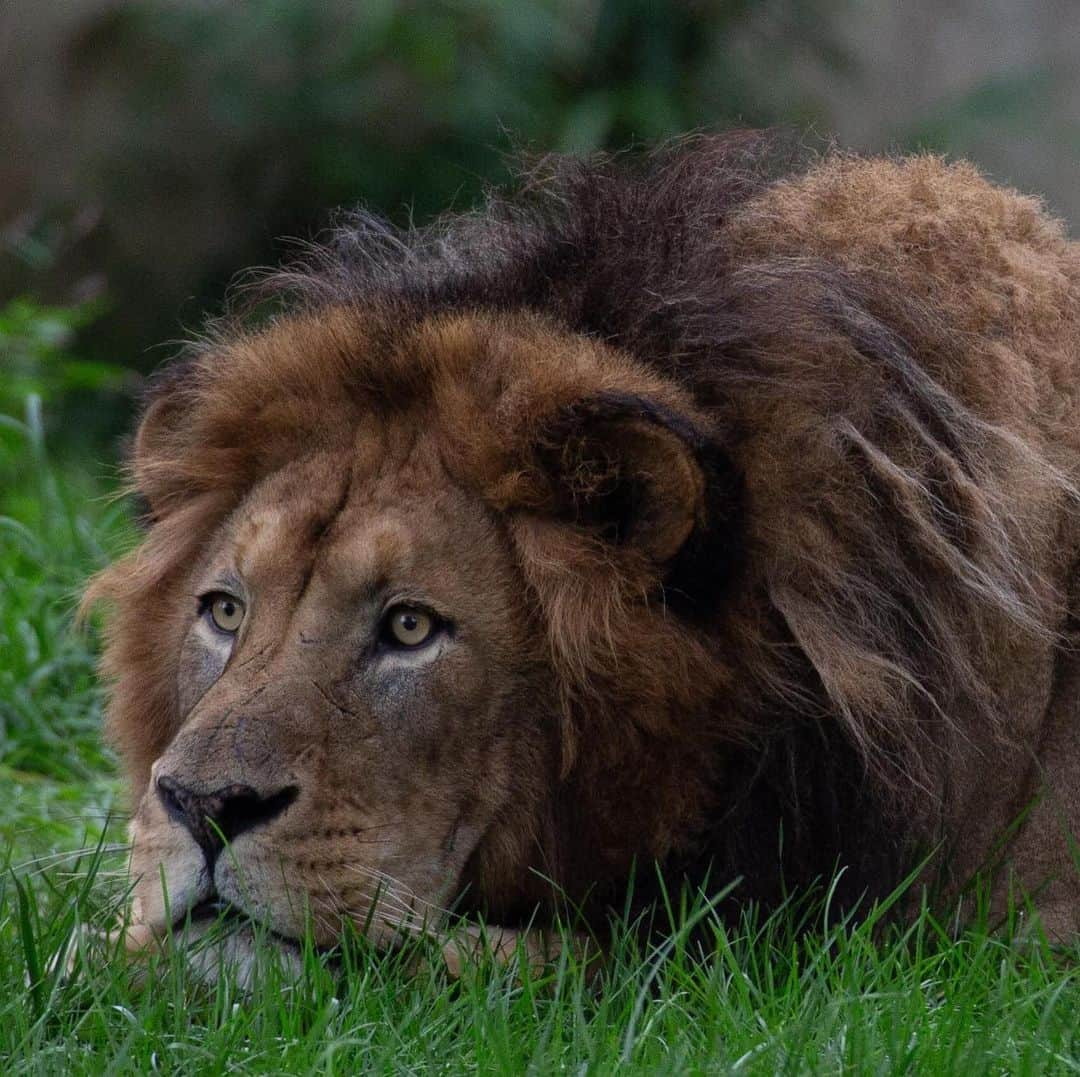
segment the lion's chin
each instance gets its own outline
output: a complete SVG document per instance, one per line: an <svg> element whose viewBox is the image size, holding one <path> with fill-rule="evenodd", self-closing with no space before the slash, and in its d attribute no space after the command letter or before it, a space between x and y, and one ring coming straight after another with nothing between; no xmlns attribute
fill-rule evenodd
<svg viewBox="0 0 1080 1077"><path fill-rule="evenodd" d="M211 987L225 981L248 995L268 981L285 987L302 980L308 943L277 932L236 905L215 896L188 908L171 926L135 920L119 933L119 941L133 958L166 948L180 954L195 978ZM557 959L567 939L536 928L522 930L466 923L417 926L405 931L400 923L372 936L370 917L366 934L378 949L394 949L407 939L425 937L435 944L434 952L417 956L415 968L424 968L433 956L452 978L459 978L468 965L492 959L497 965L525 964L535 971ZM597 952L583 934L569 937L572 952L595 968ZM70 965L75 951L57 957ZM320 952L329 953L333 947L315 946Z"/></svg>
<svg viewBox="0 0 1080 1077"><path fill-rule="evenodd" d="M300 944L297 940L281 935L259 923L236 907L215 900L204 902L192 909L174 926L169 934L171 944L181 949L189 967L197 978L210 986L226 978L244 991L251 991L270 974L285 982L294 982L300 979L303 969Z"/></svg>

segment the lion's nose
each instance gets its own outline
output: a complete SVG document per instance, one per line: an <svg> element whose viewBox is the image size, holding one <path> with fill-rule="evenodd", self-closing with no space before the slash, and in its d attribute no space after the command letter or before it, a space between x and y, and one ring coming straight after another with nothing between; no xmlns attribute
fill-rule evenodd
<svg viewBox="0 0 1080 1077"><path fill-rule="evenodd" d="M269 822L284 812L297 796L297 788L291 785L265 797L246 784L229 784L209 793L197 793L167 775L160 775L156 782L158 794L169 816L184 825L202 848L210 865L226 842L232 842L241 834L259 825Z"/></svg>

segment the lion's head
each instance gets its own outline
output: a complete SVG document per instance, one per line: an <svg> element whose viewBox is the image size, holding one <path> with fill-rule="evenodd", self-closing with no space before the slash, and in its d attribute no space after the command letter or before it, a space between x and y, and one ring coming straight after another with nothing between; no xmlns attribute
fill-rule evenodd
<svg viewBox="0 0 1080 1077"><path fill-rule="evenodd" d="M1073 254L1032 203L941 162L825 160L797 179L769 181L760 144L737 138L675 148L635 172L611 163L558 163L517 201L427 232L400 236L358 218L307 265L275 277L253 327L238 319L212 334L157 383L134 441L133 482L147 507L144 543L97 581L90 594L113 604L104 669L114 683L108 723L131 776L135 916L145 931L164 932L194 909L224 901L289 939L311 924L318 943L332 943L347 920L384 943L408 925L438 926L450 907L514 924L562 896L583 910L617 907L633 867L657 861L687 877L744 878L743 894L769 900L842 866L850 900L889 887L912 852L951 842L953 866L974 867L1032 783L1029 758L1050 699L1068 552L1065 507L1074 493L1052 447L1061 403L1032 372L1068 353L1067 299ZM978 777L989 758L1007 778L992 791Z"/></svg>
<svg viewBox="0 0 1080 1077"><path fill-rule="evenodd" d="M135 918L160 930L208 902L226 902L293 939L310 919L319 943L333 942L345 918L385 940L406 922L431 924L455 901L479 902L501 919L527 914L553 882L579 894L626 876L635 856L665 856L704 810L703 789L692 763L701 746L673 736L677 717L716 691L718 670L694 631L665 607L663 584L708 513L703 470L711 424L681 392L609 348L569 335L537 317L439 316L396 327L373 312L328 309L215 348L161 387L140 424L134 470L152 521L146 542L101 583L118 603L108 663L118 676L111 719L133 782ZM587 813L551 795L573 773L574 783L603 781ZM612 745L578 766L582 736L610 738Z"/></svg>

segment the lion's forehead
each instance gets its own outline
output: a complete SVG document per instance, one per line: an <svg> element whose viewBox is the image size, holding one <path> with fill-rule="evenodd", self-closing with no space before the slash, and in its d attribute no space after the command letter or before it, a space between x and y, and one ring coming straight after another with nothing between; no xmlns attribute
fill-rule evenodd
<svg viewBox="0 0 1080 1077"><path fill-rule="evenodd" d="M298 575L326 577L331 581L382 579L414 568L417 530L410 526L408 507L400 503L377 509L367 504L344 507L329 517L309 504L271 503L253 506L250 515L245 516L234 536L226 536L221 553L234 563L239 574L250 585L279 582ZM413 517L416 524L421 513L422 507Z"/></svg>
<svg viewBox="0 0 1080 1077"><path fill-rule="evenodd" d="M498 551L489 521L478 504L453 484L438 463L438 446L430 439L417 439L409 452L386 457L375 468L369 453L354 450L293 461L256 487L236 511L211 562L216 570L224 560L250 586L287 584L302 576L320 590L346 601L389 582L404 582L417 573L433 578L431 582L453 587L456 578L491 577Z"/></svg>

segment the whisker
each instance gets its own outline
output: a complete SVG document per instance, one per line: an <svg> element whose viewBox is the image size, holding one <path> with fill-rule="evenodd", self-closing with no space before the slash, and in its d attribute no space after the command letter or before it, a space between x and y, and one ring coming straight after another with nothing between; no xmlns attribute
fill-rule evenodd
<svg viewBox="0 0 1080 1077"><path fill-rule="evenodd" d="M367 877L385 882L396 892L404 892L410 899L444 915L451 915L449 910L420 896L406 883L382 870L364 865L352 865L346 864L344 869Z"/></svg>
<svg viewBox="0 0 1080 1077"><path fill-rule="evenodd" d="M99 810L89 808L76 812L57 814L49 813L48 820L54 822L76 822L91 819L100 819L110 821L114 820L118 821L129 820L133 814L129 811L107 809Z"/></svg>
<svg viewBox="0 0 1080 1077"><path fill-rule="evenodd" d="M131 848L130 843L118 844L88 846L79 849L56 852L34 857L12 866L12 870L16 872L22 872L32 867L38 867L37 875L52 867L69 860L98 855L111 855L122 852L129 852Z"/></svg>
<svg viewBox="0 0 1080 1077"><path fill-rule="evenodd" d="M416 938L427 937L433 934L432 919L425 911L421 912L407 898L433 909L442 914L442 910L416 895L406 884L377 869L346 865L348 869L369 879L376 884L374 891L368 898L368 905L364 909L343 901L320 873L317 877L330 898L330 904L340 918L344 918L355 924L364 924L371 931L373 942L388 944L394 940L391 936L404 934ZM314 911L316 923L330 934L337 928L329 916ZM405 896L399 890L407 891Z"/></svg>
<svg viewBox="0 0 1080 1077"><path fill-rule="evenodd" d="M376 912L380 905L384 906L388 903L399 908L404 914L414 914L415 910L411 904L388 883L379 879L373 879L377 883L374 893L368 897L370 912ZM355 911L345 906L351 919L355 917ZM338 897L337 902L344 905Z"/></svg>

